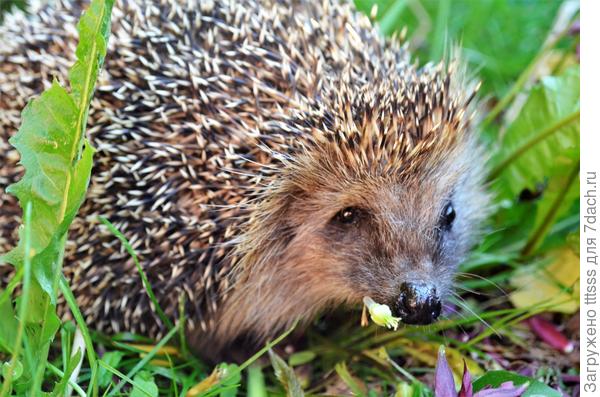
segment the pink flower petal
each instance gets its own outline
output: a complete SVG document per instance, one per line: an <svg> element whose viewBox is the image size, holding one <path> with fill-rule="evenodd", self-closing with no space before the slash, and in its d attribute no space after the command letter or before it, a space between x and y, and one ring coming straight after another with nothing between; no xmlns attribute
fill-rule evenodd
<svg viewBox="0 0 600 397"><path fill-rule="evenodd" d="M476 393L473 397L520 397L524 393L527 388L529 384L526 383L518 387L514 387L513 382L503 382L499 388L493 389L485 389L480 391Z"/></svg>
<svg viewBox="0 0 600 397"><path fill-rule="evenodd" d="M572 352L574 348L573 343L568 340L554 325L540 316L537 315L528 319L528 323L533 332L545 342L556 349L566 353Z"/></svg>
<svg viewBox="0 0 600 397"><path fill-rule="evenodd" d="M465 360L463 360L464 365L462 383L461 388L458 394L458 397L473 397L473 393L472 382L470 374L468 370L467 365Z"/></svg>

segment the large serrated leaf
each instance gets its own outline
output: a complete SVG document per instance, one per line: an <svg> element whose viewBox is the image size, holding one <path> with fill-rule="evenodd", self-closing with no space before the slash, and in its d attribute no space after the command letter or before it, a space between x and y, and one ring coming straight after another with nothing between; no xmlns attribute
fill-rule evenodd
<svg viewBox="0 0 600 397"><path fill-rule="evenodd" d="M106 0L102 1L93 1L90 5L89 9L83 14L77 26L79 34L80 41L76 51L77 60L69 72L69 79L71 86L73 99L78 103L90 103L93 93L93 89L98 73L102 66L106 52L108 39L110 31L110 16L112 5L114 0Z"/></svg>
<svg viewBox="0 0 600 397"><path fill-rule="evenodd" d="M22 123L18 133L9 141L21 155L21 163L25 169L25 175L20 181L10 186L7 190L17 197L22 208L28 201L32 203L32 218L34 219L32 248L36 254L46 248L68 214L76 213L84 198L91 171L91 161L80 159L84 141L83 136L90 102L95 82L104 59L110 24L110 16L113 0L95 0L83 15L78 25L80 40L76 50L77 60L69 73L70 83L73 91L71 95L56 82L38 98L29 103L22 114ZM4 258L17 267L22 261L22 242L18 247ZM86 150L92 150L88 142Z"/></svg>
<svg viewBox="0 0 600 397"><path fill-rule="evenodd" d="M67 232L85 197L91 174L94 149L84 137L90 103L99 71L102 66L106 52L113 0L92 0L90 7L82 16L78 25L80 39L76 50L77 60L69 74L71 94L56 82L47 90L27 105L22 114L22 123L17 133L10 141L20 154L25 173L22 179L9 187L8 191L17 197L21 208L31 208L30 238L31 268L33 276L30 291L27 295L28 309L25 315L16 320L27 328L26 336L23 340L26 378L23 383L32 395L38 395L43 381L49 347L60 325L55 307ZM21 234L18 246L1 259L9 262L22 272L25 255L24 239ZM10 341L11 335L7 334L2 338ZM8 389L11 385L4 385L3 391Z"/></svg>

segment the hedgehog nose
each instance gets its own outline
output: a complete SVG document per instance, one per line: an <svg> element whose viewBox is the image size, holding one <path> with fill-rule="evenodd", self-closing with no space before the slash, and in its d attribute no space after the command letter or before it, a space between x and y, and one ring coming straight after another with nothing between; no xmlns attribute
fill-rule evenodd
<svg viewBox="0 0 600 397"><path fill-rule="evenodd" d="M396 316L400 317L402 322L409 324L418 324L423 325L432 323L439 317L441 310L441 301L437 294L435 287L425 283L412 283L406 282L401 285L400 290L400 295L393 308Z"/></svg>

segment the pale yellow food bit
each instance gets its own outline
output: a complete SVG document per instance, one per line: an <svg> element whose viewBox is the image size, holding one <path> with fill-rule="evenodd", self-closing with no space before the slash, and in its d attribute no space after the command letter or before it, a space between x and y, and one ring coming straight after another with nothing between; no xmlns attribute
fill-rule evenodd
<svg viewBox="0 0 600 397"><path fill-rule="evenodd" d="M399 322L401 318L392 316L391 310L388 305L383 304L379 304L369 297L364 297L363 300L364 305L366 306L373 321L377 325L391 329L397 330Z"/></svg>

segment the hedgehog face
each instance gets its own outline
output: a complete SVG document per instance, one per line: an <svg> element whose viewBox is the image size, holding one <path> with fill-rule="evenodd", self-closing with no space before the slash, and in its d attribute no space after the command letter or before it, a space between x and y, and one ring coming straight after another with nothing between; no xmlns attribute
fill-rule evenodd
<svg viewBox="0 0 600 397"><path fill-rule="evenodd" d="M381 174L367 173L354 173L342 163L330 168L310 169L311 175L318 175L310 188L289 196L288 210L285 216L286 230L292 230L290 241L286 244L285 267L292 279L295 272L311 276L305 278L304 289L319 291L309 296L319 296L322 301L361 303L363 296L370 296L378 302L388 304L403 322L413 324L427 324L435 321L441 312L442 300L449 294L457 265L462 261L471 246L485 212L487 198L481 183L481 166L471 160L477 148L466 141L460 144L461 150L448 149L442 157L431 157L408 175L400 173Z"/></svg>
<svg viewBox="0 0 600 397"><path fill-rule="evenodd" d="M368 188L369 192L353 204L338 211L323 228L322 235L339 265L344 267L344 277L352 289L364 296L370 296L379 302L385 302L403 322L413 324L427 324L436 320L441 311L441 300L448 292L456 266L466 250L466 244L461 244L465 239L460 234L460 225L463 221L457 211L452 192L442 192L435 186L424 183L407 186L400 183L384 183Z"/></svg>

